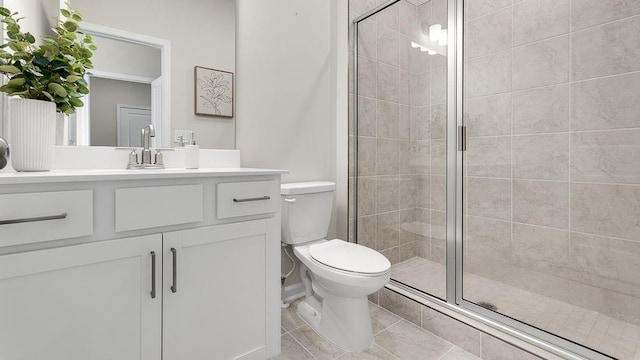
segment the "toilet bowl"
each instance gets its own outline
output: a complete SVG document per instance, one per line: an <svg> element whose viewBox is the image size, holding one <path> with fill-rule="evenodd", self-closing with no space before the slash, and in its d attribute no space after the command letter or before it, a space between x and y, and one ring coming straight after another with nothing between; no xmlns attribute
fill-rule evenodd
<svg viewBox="0 0 640 360"><path fill-rule="evenodd" d="M283 242L292 245L295 255L302 263L300 274L305 286L305 299L298 304L297 313L318 333L347 351L364 351L373 344L373 335L368 302L368 296L380 289L389 281L391 264L388 259L376 251L366 247L338 239L326 240L326 236L332 209L335 184L328 182L310 182L306 183L283 184L281 189L282 201L282 226Z"/></svg>

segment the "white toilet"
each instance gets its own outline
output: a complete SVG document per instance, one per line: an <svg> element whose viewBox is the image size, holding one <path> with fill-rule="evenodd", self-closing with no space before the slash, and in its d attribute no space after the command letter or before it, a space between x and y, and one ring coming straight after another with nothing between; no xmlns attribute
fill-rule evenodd
<svg viewBox="0 0 640 360"><path fill-rule="evenodd" d="M300 183L281 184L282 212L282 237L284 242L293 246L294 252L302 263L300 273L306 289L305 299L298 304L297 312L313 329L332 342L348 351L362 351L373 345L373 335L368 303L368 295L380 289L389 281L391 264L387 258L378 252L369 248L337 239L330 240L326 239L332 211L335 186L333 182L306 182Z"/></svg>

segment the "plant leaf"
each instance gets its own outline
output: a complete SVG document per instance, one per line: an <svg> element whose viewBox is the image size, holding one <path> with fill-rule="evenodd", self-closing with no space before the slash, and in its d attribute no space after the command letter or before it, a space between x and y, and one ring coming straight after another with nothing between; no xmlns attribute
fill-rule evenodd
<svg viewBox="0 0 640 360"><path fill-rule="evenodd" d="M3 65L1 66L0 67L0 72L12 74L16 74L21 72L21 70L16 67L12 65Z"/></svg>
<svg viewBox="0 0 640 360"><path fill-rule="evenodd" d="M26 80L25 78L13 78L7 82L7 86L8 86L15 89L15 88L19 88L21 87L25 84Z"/></svg>
<svg viewBox="0 0 640 360"><path fill-rule="evenodd" d="M64 87L59 84L55 83L49 83L48 88L49 91L55 95L62 97L66 97L67 96L67 92L64 88Z"/></svg>
<svg viewBox="0 0 640 360"><path fill-rule="evenodd" d="M67 82L74 83L81 79L82 79L82 77L77 75L71 75L66 78L66 80Z"/></svg>
<svg viewBox="0 0 640 360"><path fill-rule="evenodd" d="M42 91L42 94L46 97L52 102L54 102L55 101L53 97L50 93L46 91Z"/></svg>

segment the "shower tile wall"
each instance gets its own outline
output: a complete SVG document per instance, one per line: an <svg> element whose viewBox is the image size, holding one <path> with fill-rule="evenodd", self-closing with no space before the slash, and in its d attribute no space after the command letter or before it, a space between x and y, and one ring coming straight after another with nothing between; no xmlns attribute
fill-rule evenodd
<svg viewBox="0 0 640 360"><path fill-rule="evenodd" d="M465 90L464 117L470 137L465 158L465 271L499 281L610 316L640 326L640 15L640 1L543 0L501 1L468 0L465 13ZM478 295L466 290L465 299L483 301ZM465 280L465 289L473 287Z"/></svg>
<svg viewBox="0 0 640 360"><path fill-rule="evenodd" d="M358 115L358 242L382 252L394 264L416 256L445 263L445 139L446 61L443 55L432 56L411 47L411 41L419 41L420 34L428 34L429 25L439 23L446 27L446 0L410 2L403 0L359 24ZM352 19L384 1L351 0L350 7ZM352 195L355 170L353 166L355 122L352 115L350 130L351 160L350 183ZM354 213L352 201L350 214L352 226ZM351 88L351 105L354 96Z"/></svg>

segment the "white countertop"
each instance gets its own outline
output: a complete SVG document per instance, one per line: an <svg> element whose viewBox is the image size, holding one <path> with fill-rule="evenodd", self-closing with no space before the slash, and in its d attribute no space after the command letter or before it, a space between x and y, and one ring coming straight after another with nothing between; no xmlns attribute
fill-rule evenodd
<svg viewBox="0 0 640 360"><path fill-rule="evenodd" d="M44 183L113 181L130 180L163 179L170 179L187 177L191 178L196 177L221 177L255 175L278 175L288 173L288 171L272 169L238 168L206 168L196 169L168 168L170 169L152 170L101 169L61 170L53 170L45 172L18 172L12 171L4 172L0 172L0 185L11 185Z"/></svg>

